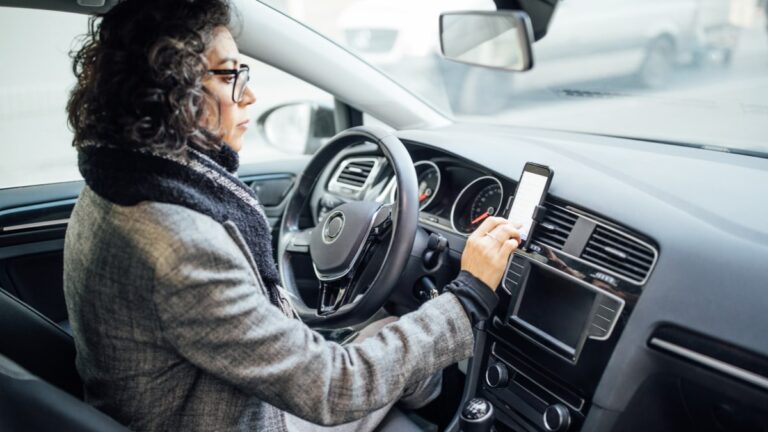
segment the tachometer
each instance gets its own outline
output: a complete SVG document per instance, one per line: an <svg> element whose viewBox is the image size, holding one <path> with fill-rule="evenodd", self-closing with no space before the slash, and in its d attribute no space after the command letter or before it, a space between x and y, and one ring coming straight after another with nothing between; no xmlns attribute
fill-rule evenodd
<svg viewBox="0 0 768 432"><path fill-rule="evenodd" d="M451 220L454 230L462 234L471 234L487 217L497 215L503 203L503 188L501 182L496 178L489 176L485 176L475 180L465 187L459 195L454 203L451 215Z"/></svg>
<svg viewBox="0 0 768 432"><path fill-rule="evenodd" d="M432 203L439 190L441 182L441 176L440 171L436 164L430 161L420 161L413 164L417 174L418 188L419 210L423 210ZM390 202L395 202L397 197L397 189L394 177L388 187L390 190Z"/></svg>
<svg viewBox="0 0 768 432"><path fill-rule="evenodd" d="M430 205L437 194L438 193L441 181L441 177L439 169L433 162L427 161L422 161L413 165L416 169L418 182L418 197L420 205L420 211Z"/></svg>

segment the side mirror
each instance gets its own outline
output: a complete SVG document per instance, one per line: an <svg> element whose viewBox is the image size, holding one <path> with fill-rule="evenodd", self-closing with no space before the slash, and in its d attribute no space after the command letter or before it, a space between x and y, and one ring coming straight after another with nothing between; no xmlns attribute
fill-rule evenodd
<svg viewBox="0 0 768 432"><path fill-rule="evenodd" d="M257 120L258 129L267 143L272 146L278 148L285 153L300 154L312 154L335 134L335 128L334 109L316 102L307 101L278 105L262 113Z"/></svg>
<svg viewBox="0 0 768 432"><path fill-rule="evenodd" d="M531 69L533 65L532 47L533 33L530 19L524 11L495 11L448 12L440 15L440 37L442 54L449 59L463 63L513 71L523 71Z"/></svg>

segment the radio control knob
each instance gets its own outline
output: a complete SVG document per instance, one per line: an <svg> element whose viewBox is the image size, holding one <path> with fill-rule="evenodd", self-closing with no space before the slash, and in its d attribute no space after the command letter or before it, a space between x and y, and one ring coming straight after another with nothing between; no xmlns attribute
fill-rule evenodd
<svg viewBox="0 0 768 432"><path fill-rule="evenodd" d="M557 403L546 408L546 409L543 415L543 422L547 431L554 432L563 432L569 429L571 422L571 418L569 410L563 404Z"/></svg>
<svg viewBox="0 0 768 432"><path fill-rule="evenodd" d="M509 383L509 375L507 367L503 364L499 363L494 363L487 368L485 377L486 379L486 383L492 388L497 388L506 387Z"/></svg>

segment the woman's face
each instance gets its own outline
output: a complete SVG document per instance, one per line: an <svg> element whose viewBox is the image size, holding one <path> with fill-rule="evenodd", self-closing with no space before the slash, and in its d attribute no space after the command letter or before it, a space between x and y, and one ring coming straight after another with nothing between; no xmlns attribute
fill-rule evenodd
<svg viewBox="0 0 768 432"><path fill-rule="evenodd" d="M255 102L256 98L251 89L247 87L239 103L235 103L232 98L235 75L217 75L209 74L204 81L204 85L218 100L220 117L216 119L216 113L212 113L210 117L204 120L204 126L213 131L217 132L222 140L234 150L239 152L243 143L243 137L249 126L250 120L247 107ZM220 27L215 30L213 39L206 53L210 70L237 69L241 66L239 51L229 30L224 27Z"/></svg>

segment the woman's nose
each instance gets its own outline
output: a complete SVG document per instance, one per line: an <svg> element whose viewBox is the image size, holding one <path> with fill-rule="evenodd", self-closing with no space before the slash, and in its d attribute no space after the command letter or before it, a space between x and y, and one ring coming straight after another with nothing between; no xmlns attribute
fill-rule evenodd
<svg viewBox="0 0 768 432"><path fill-rule="evenodd" d="M257 99L254 92L251 90L250 86L246 86L240 105L245 106L251 105L251 104L255 103Z"/></svg>

